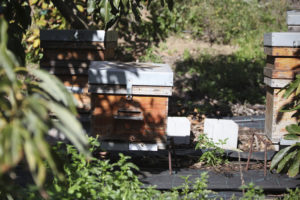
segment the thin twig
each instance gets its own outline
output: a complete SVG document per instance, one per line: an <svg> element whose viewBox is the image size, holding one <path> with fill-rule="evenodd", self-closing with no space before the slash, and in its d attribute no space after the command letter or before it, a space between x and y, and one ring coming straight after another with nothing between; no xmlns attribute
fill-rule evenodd
<svg viewBox="0 0 300 200"><path fill-rule="evenodd" d="M248 171L250 159L252 155L253 148L254 136L256 134L252 133L252 137L250 143L250 150L248 156L247 164L246 167L246 171Z"/></svg>
<svg viewBox="0 0 300 200"><path fill-rule="evenodd" d="M238 157L239 165L239 169L241 181L241 186L245 185L245 183L242 170L241 162L240 151L238 151ZM242 190L243 196L245 192L245 191L243 188Z"/></svg>

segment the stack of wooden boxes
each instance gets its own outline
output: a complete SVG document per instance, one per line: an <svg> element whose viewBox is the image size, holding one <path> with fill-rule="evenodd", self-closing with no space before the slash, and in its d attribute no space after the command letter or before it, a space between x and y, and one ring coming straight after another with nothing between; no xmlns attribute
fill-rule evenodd
<svg viewBox="0 0 300 200"><path fill-rule="evenodd" d="M90 94L88 91L88 70L91 64L96 61L111 60L114 56L114 52L117 45L117 33L112 31L107 32L99 30L95 31L87 30L41 30L40 37L44 55L40 65L42 69L46 70L55 75L60 79L69 90L73 92L75 98L77 99L78 105L77 104L78 111L81 117L89 116L91 107L90 98Z"/></svg>
<svg viewBox="0 0 300 200"><path fill-rule="evenodd" d="M285 128L288 125L296 123L298 121L293 116L294 112L280 112L282 107L292 102L293 96L287 99L283 98L284 91L282 89L294 79L296 74L300 71L300 32L275 32L271 33L264 34L264 50L267 55L267 63L264 69L264 81L267 86L266 103L265 132L267 136L271 139L274 144L279 142L287 132ZM289 30L300 30L300 13L295 11L288 11L287 23L289 27Z"/></svg>
<svg viewBox="0 0 300 200"><path fill-rule="evenodd" d="M165 64L143 63L132 63L110 62L102 61L104 62L98 62L91 66L89 70L89 81L92 103L92 116L91 133L95 136L97 135L103 141L108 141L114 146L122 143L122 150L148 150L155 151L158 149L164 148L167 141L168 97L172 95L173 77L173 73L169 65Z"/></svg>

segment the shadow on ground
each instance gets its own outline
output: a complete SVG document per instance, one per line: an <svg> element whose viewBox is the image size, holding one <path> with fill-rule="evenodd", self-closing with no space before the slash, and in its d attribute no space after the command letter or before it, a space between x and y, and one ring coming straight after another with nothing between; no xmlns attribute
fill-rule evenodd
<svg viewBox="0 0 300 200"><path fill-rule="evenodd" d="M263 68L265 64L264 57L256 60L241 57L237 54L212 56L203 54L194 59L190 56L182 61L175 62L175 90L170 102L170 115L178 115L196 113L204 114L208 116L214 117L231 116L232 114L230 105L237 103L241 103L260 104L264 103L265 90L263 84Z"/></svg>

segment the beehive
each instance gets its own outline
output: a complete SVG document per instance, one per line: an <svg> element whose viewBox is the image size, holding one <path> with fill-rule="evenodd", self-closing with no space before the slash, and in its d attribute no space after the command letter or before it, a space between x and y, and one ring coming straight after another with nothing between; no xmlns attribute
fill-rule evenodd
<svg viewBox="0 0 300 200"><path fill-rule="evenodd" d="M91 129L92 135L98 136L101 140L131 142L162 143L166 143L166 133L168 110L168 97L172 95L173 77L173 73L169 65L163 64L141 63L96 62L89 68L89 81L92 103L92 120Z"/></svg>
<svg viewBox="0 0 300 200"><path fill-rule="evenodd" d="M111 60L114 56L114 50L117 45L117 33L112 31L108 32L97 30L98 31L82 30L41 30L40 34L41 42L41 46L43 49L43 58L41 62L41 68L46 70L55 75L60 79L69 90L73 92L74 96L78 102L78 109L79 113L89 113L91 108L90 101L90 95L88 92L88 70L92 61Z"/></svg>
<svg viewBox="0 0 300 200"><path fill-rule="evenodd" d="M265 34L264 39L265 52L267 55L267 64L264 70L264 81L267 86L266 103L265 134L271 139L273 143L278 143L287 132L285 128L288 125L296 123L297 119L293 117L294 112L280 112L281 108L286 105L291 103L294 97L292 94L289 99L284 99L283 96L284 91L280 90L292 81L297 73L299 73L300 59L300 33L294 32L282 32L280 33L271 33Z"/></svg>

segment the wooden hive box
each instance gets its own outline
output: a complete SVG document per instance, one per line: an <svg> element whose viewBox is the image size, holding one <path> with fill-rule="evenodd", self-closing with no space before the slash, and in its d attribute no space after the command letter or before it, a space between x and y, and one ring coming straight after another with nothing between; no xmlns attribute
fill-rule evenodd
<svg viewBox="0 0 300 200"><path fill-rule="evenodd" d="M82 114L90 112L91 107L90 98L90 94L88 91L88 70L91 62L95 61L109 60L113 58L115 49L117 46L117 33L113 31L106 32L99 30L94 31L90 30L41 30L40 34L41 40L41 45L44 55L40 65L42 69L44 69L57 76L69 90L73 92L74 96L77 100L78 104L78 112Z"/></svg>
<svg viewBox="0 0 300 200"><path fill-rule="evenodd" d="M292 11L287 11L287 17L286 21L288 26L288 31L293 32L300 32L300 11L298 10L290 10Z"/></svg>
<svg viewBox="0 0 300 200"><path fill-rule="evenodd" d="M300 33L294 32L283 32L279 33L275 32L276 33L268 33L264 35L264 50L267 55L267 64L264 70L264 81L267 86L266 101L265 131L266 135L271 139L273 143L278 143L287 132L285 128L288 125L292 124L297 123L297 119L293 117L294 112L290 112L284 113L280 111L282 107L292 102L294 96L292 95L289 99L284 99L283 96L284 91L280 90L292 81L297 73L299 73L300 61Z"/></svg>
<svg viewBox="0 0 300 200"><path fill-rule="evenodd" d="M169 65L163 64L139 63L98 62L89 68L89 91L91 92L92 110L92 122L91 129L92 135L97 136L104 141L140 142L151 143L166 143L166 130L168 111L168 97L172 95L173 77L173 73Z"/></svg>

